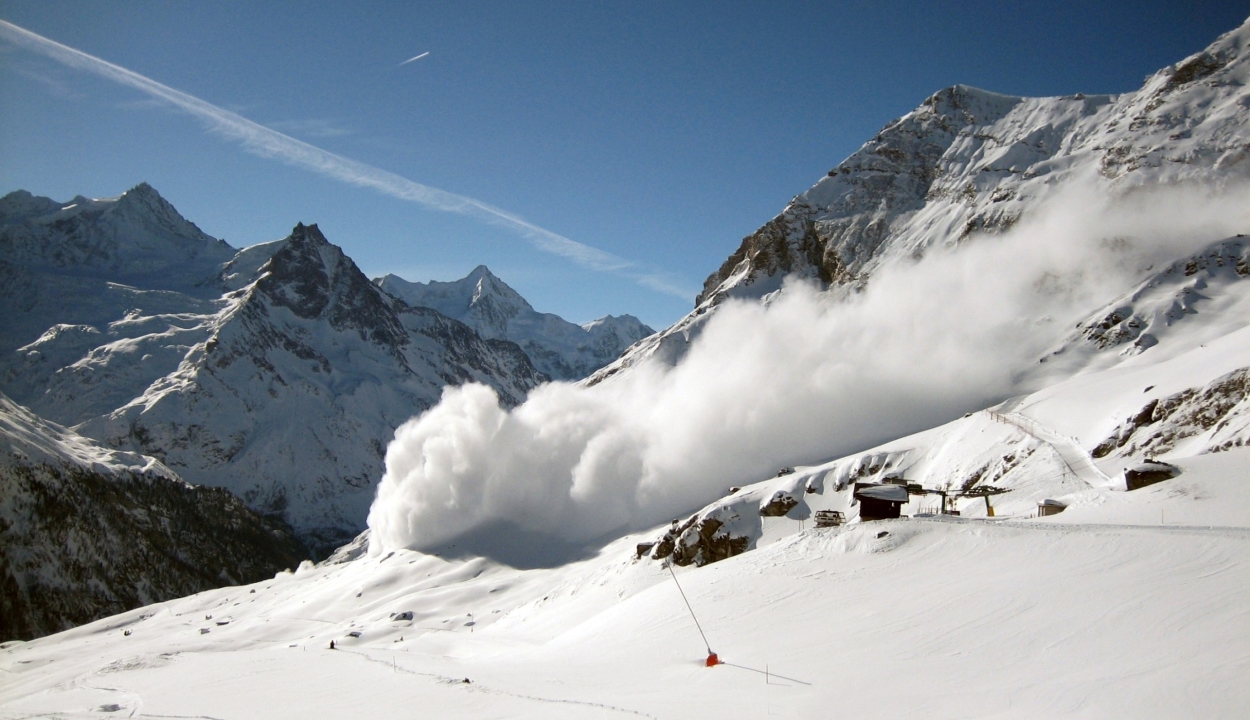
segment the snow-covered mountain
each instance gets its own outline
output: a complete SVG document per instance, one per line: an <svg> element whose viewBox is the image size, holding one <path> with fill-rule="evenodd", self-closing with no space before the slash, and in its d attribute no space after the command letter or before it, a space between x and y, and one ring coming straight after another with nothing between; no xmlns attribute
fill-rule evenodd
<svg viewBox="0 0 1250 720"><path fill-rule="evenodd" d="M1206 183L1217 189L1250 179L1250 153L1246 129L1250 76L1249 34L1244 26L1217 39L1209 48L1150 76L1140 90L1122 95L1083 95L1042 98L1008 96L961 85L938 91L911 112L891 123L751 235L706 280L692 312L671 327L652 336L588 380L596 383L650 355L670 363L683 354L717 305L729 297L760 298L779 289L786 277L806 278L831 286L863 288L881 267L923 256L928 250L975 242L976 236L1002 233L1037 211L1048 200L1085 182L1120 196L1162 185Z"/></svg>
<svg viewBox="0 0 1250 720"><path fill-rule="evenodd" d="M224 490L191 486L154 458L108 449L63 427L45 421L0 394L0 636L6 640L35 638L137 607L229 584L253 582L303 561L305 551L286 526L253 513L239 499Z"/></svg>
<svg viewBox="0 0 1250 720"><path fill-rule="evenodd" d="M156 456L192 483L229 488L259 512L282 515L316 551L324 552L360 532L380 472L384 450L396 425L438 401L444 386L472 380L492 385L507 404L516 404L544 378L518 346L505 340L481 338L470 328L431 309L411 307L376 288L345 255L313 226L297 225L290 237L237 252L199 232L145 184L113 200L59 203L14 192L0 204L12 214L0 217L5 282L0 293L0 323L6 351L0 359L0 389L38 414L115 447Z"/></svg>
<svg viewBox="0 0 1250 720"><path fill-rule="evenodd" d="M191 291L215 275L221 264L230 260L237 252L224 241L210 237L186 219L151 186L144 182L119 197L100 200L79 196L63 204L19 190L0 198L0 255L6 261L31 270L107 280L150 289ZM204 292L211 295L216 288L207 286Z"/></svg>
<svg viewBox="0 0 1250 720"><path fill-rule="evenodd" d="M1247 239L1192 214L1181 224L1194 238L1150 252L1132 238L1092 235L1124 269L1093 278L1107 286L1055 318L1026 318L1029 332L1043 337L1012 370L1030 390L862 450L834 452L740 482L741 466L725 471L725 496L680 519L585 547L576 560L525 570L466 552L462 536L425 553L379 537L378 526L326 562L243 588L215 590L124 614L49 638L0 648L0 705L21 716L97 712L222 717L256 714L280 683L287 713L328 717L389 716L419 704L444 717L968 717L1239 717L1250 703L1250 634L1243 632L1250 563L1250 260ZM783 349L800 356L817 328L792 322L775 334L760 303L724 303L721 298L767 296L772 308L785 308L784 276L808 277L833 286L814 313L784 316L832 322L915 256L988 245L976 234L1026 222L1042 203L1087 179L1123 198L1140 189L1195 183L1214 194L1245 179L1247 24L1126 97L1020 100L956 87L892 126L752 241L712 279L694 314L598 375L613 382L546 386L547 403L508 415L490 405L488 429L521 437L521 461L499 489L479 482L455 487L459 511L497 489L506 510L518 514L532 492L567 513L578 501L625 504L604 482L651 471L632 451L653 417L680 454L654 456L679 465L663 485L631 486L630 496L663 495L719 459L703 447L729 452L723 438L756 416L789 422L777 445L829 415L795 413L783 378L799 366L830 387L858 338L844 335L816 348L814 368L767 347L765 372L746 375L744 397L709 409L709 423L675 425L680 408L726 394L714 381L742 365L701 365L726 372L684 372L708 347L745 355L754 336L801 338ZM941 336L962 325L948 311L918 318L869 314L869 360L894 372L922 364L921 350L882 341L924 320ZM458 481L453 442L471 446L481 476L498 466L506 443L480 440L454 406L426 416L458 427L448 436L426 426L411 434L439 440L439 468ZM947 377L903 378L904 392L818 396L857 399L846 411L867 423L913 407L898 399L948 381ZM879 484L905 517L872 521L855 495L856 482ZM649 393L604 407L595 401L647 374L662 379L665 405ZM1077 266L1069 276L1042 276L1033 301L1108 268ZM398 482L381 502L420 504L425 499ZM676 368L620 371L658 352ZM561 434L566 464L531 438ZM818 510L842 512L848 523L814 527ZM832 449L843 441L820 425L811 433ZM1025 263L1037 257L1022 253L993 261ZM999 342L973 348L1011 356ZM682 445L689 429L713 429ZM737 325L708 321L737 312ZM957 358L983 368L966 348ZM570 517L542 516L553 527Z"/></svg>
<svg viewBox="0 0 1250 720"><path fill-rule="evenodd" d="M413 306L428 307L467 324L483 337L509 340L520 345L538 369L555 380L580 380L614 360L633 344L655 332L632 315L606 316L581 326L566 321L554 314L536 312L526 300L484 266L479 266L463 279L449 282L413 283L391 274L373 281L383 290Z"/></svg>

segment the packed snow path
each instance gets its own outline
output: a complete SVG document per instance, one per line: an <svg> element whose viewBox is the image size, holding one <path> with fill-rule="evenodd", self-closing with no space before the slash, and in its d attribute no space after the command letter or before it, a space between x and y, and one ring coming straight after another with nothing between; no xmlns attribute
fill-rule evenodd
<svg viewBox="0 0 1250 720"><path fill-rule="evenodd" d="M1114 481L1098 468L1091 457L1080 445L1076 439L1062 435L1019 413L1012 412L1004 414L991 411L987 411L992 418L998 422L1011 425L1051 447L1061 459L1068 471L1091 487L1110 487Z"/></svg>

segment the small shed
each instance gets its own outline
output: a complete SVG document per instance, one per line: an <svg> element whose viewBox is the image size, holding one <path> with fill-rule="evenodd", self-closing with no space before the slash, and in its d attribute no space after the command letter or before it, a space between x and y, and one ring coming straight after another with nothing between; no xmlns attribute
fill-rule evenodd
<svg viewBox="0 0 1250 720"><path fill-rule="evenodd" d="M904 485L890 484L856 483L853 492L854 499L860 503L860 518L864 521L897 518L901 517L901 507L909 501L909 493Z"/></svg>
<svg viewBox="0 0 1250 720"><path fill-rule="evenodd" d="M1067 505L1057 500L1047 498L1038 503L1038 509L1037 511L1038 517L1042 517L1054 515L1061 513L1066 509Z"/></svg>

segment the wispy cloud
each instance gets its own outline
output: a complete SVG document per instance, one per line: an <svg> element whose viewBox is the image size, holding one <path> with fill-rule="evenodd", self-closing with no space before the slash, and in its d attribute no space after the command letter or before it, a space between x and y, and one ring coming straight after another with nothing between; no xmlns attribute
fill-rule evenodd
<svg viewBox="0 0 1250 720"><path fill-rule="evenodd" d="M247 119L236 113L165 85L127 69L0 20L0 37L17 46L48 57L68 67L90 73L142 92L199 119L210 131L241 144L246 151L261 157L270 158L357 186L372 189L391 197L420 204L433 209L465 215L511 230L530 240L539 250L568 259L588 269L611 272L628 277L648 288L689 299L694 295L659 279L661 275L618 256L573 240L534 224L514 214L475 199L418 183L388 171L332 153Z"/></svg>
<svg viewBox="0 0 1250 720"><path fill-rule="evenodd" d="M319 118L308 118L269 122L268 127L280 131L308 137L323 138L340 137L353 134L351 130L342 127L327 119Z"/></svg>

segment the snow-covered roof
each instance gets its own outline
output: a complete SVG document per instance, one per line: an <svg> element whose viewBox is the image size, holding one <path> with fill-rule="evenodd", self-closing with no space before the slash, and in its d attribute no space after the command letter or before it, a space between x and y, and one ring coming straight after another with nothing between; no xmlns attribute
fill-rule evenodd
<svg viewBox="0 0 1250 720"><path fill-rule="evenodd" d="M903 503L908 502L909 496L906 487L899 485L880 485L876 486L865 487L855 492L855 496L859 498L865 498Z"/></svg>

